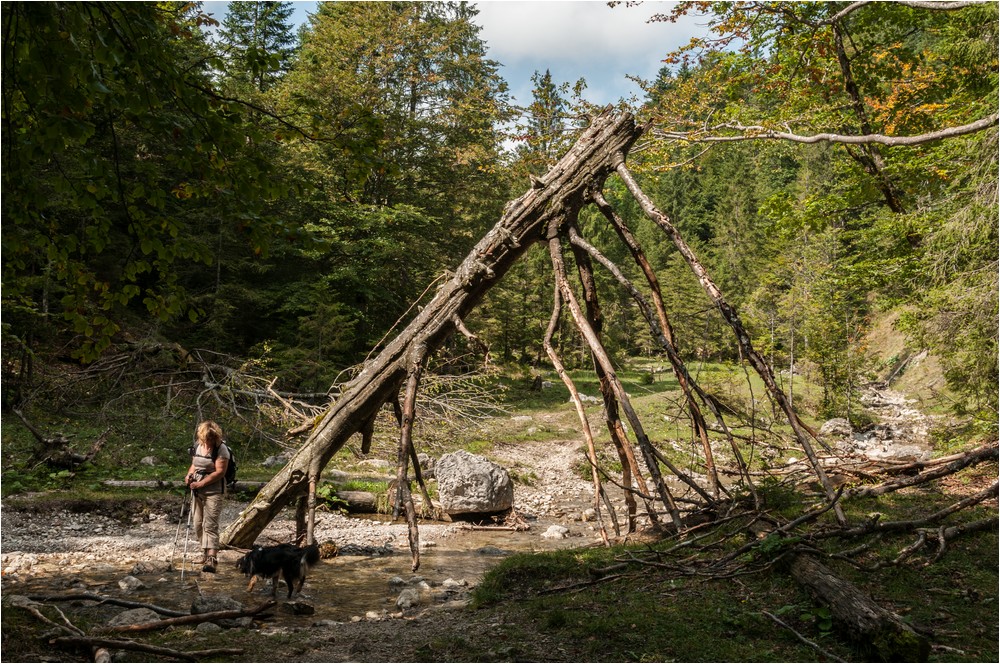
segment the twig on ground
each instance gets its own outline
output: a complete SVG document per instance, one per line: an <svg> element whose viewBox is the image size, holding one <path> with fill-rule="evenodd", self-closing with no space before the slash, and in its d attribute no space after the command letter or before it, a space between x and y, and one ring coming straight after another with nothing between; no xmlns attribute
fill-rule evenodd
<svg viewBox="0 0 1000 664"><path fill-rule="evenodd" d="M814 642L808 639L786 623L767 611L761 611L762 614L766 616L779 625L787 629L795 635L801 641L829 659L839 662L844 662L846 661L825 650Z"/></svg>
<svg viewBox="0 0 1000 664"><path fill-rule="evenodd" d="M73 646L84 645L94 647L103 647L149 653L181 660L189 660L227 655L241 655L244 651L239 648L226 648L191 651L182 651L164 647L150 645L134 641L96 637L75 636L71 637L58 637L49 641L54 646Z"/></svg>
<svg viewBox="0 0 1000 664"><path fill-rule="evenodd" d="M34 601L46 602L67 601L88 600L100 603L122 606L128 608L148 608L159 614L174 617L185 616L189 615L188 613L145 603L119 599L105 596L93 593L71 593L60 595L32 595L27 597Z"/></svg>

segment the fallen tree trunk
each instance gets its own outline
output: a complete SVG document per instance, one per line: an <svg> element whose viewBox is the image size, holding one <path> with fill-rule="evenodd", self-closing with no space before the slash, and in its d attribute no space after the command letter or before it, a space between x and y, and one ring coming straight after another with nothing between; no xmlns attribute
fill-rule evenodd
<svg viewBox="0 0 1000 664"><path fill-rule="evenodd" d="M803 586L824 606L829 607L833 617L850 636L865 646L874 649L881 661L894 662L926 662L931 646L926 638L916 633L897 616L878 605L871 598L850 582L838 576L812 556L800 554L795 556L789 567L792 577Z"/></svg>
<svg viewBox="0 0 1000 664"><path fill-rule="evenodd" d="M152 654L163 657L167 657L183 661L197 661L203 658L215 658L243 654L244 650L240 648L221 648L190 651L184 651L141 643L129 640L82 636L56 637L49 642L54 646L76 647L81 645L96 648L111 648ZM99 661L111 661L109 660L95 660Z"/></svg>
<svg viewBox="0 0 1000 664"><path fill-rule="evenodd" d="M159 488L180 488L186 490L187 486L185 482L181 480L105 480L101 483L106 486L125 488L148 488L152 489ZM256 491L266 485L266 482L260 481L247 481L239 480L236 485L236 491Z"/></svg>
<svg viewBox="0 0 1000 664"><path fill-rule="evenodd" d="M873 486L860 487L849 492L850 496L860 497L871 496L877 496L904 488L921 484L952 474L968 466L987 461L996 461L998 457L998 446L994 443L958 456L947 464L938 466L902 479ZM915 463L910 467L916 467Z"/></svg>
<svg viewBox="0 0 1000 664"><path fill-rule="evenodd" d="M542 178L533 178L531 190L507 205L498 224L477 244L448 281L443 284L417 317L349 382L290 462L260 491L254 500L221 535L223 545L249 549L258 535L283 508L304 491L310 478L316 478L337 451L371 419L382 405L396 398L408 371L413 347L421 346L432 353L457 329L455 321L461 321L524 253L532 243L545 239L547 229L570 220L622 161L643 130L629 114L613 114L608 110L598 116L564 157Z"/></svg>
<svg viewBox="0 0 1000 664"><path fill-rule="evenodd" d="M346 508L349 513L363 513L370 514L379 512L379 505L378 496L374 493L363 491L336 491L335 496L346 503Z"/></svg>
<svg viewBox="0 0 1000 664"><path fill-rule="evenodd" d="M162 619L144 623L98 628L97 633L127 633L159 630L178 625L217 621L257 615L275 606L277 602L273 600L269 600L253 608L244 610L228 610L186 615Z"/></svg>

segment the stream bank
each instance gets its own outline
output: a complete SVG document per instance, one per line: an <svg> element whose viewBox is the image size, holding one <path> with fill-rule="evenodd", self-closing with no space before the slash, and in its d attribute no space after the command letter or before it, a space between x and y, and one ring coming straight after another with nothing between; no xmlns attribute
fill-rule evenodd
<svg viewBox="0 0 1000 664"><path fill-rule="evenodd" d="M302 615L280 610L266 624L266 629L283 631L405 616L396 602L405 589L416 591L416 602L404 612L407 618L432 608L464 606L483 573L510 554L585 546L600 541L594 522L586 521L592 487L571 473L580 445L572 440L503 447L497 456L509 467L532 467L535 478L530 485L516 484L514 509L530 528L524 531L474 529L462 522L420 522L421 568L412 573L406 522L378 515L350 516L335 512L317 512L314 534L318 543L334 542L339 554L323 561L310 572L302 594L293 598L313 609ZM228 595L250 607L270 598L270 590L260 582L252 593L247 592L247 579L235 568L242 551L221 550L218 574L203 573L192 563L198 556L192 533L185 553L186 523L180 522L182 498L176 496L140 505L79 505L70 500L10 500L0 511L3 594L42 595L86 592L126 597L133 601L186 610L198 594ZM263 544L290 541L295 533L294 509L288 508L264 530L256 542ZM227 499L221 522L234 520L246 504ZM550 526L565 528L564 537L552 537ZM133 576L138 582L122 581Z"/></svg>

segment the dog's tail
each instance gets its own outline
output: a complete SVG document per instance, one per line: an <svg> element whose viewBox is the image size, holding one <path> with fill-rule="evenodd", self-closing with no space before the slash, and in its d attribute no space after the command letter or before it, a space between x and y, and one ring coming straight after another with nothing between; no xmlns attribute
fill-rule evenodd
<svg viewBox="0 0 1000 664"><path fill-rule="evenodd" d="M311 567L317 564L320 559L320 555L319 546L316 544L312 544L302 549L302 564L307 567Z"/></svg>

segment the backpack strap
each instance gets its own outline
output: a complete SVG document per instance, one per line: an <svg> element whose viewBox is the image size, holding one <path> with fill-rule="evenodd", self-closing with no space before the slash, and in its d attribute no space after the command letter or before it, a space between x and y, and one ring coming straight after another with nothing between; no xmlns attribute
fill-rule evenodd
<svg viewBox="0 0 1000 664"><path fill-rule="evenodd" d="M223 440L217 447L213 449L212 458L213 463L216 461L220 453L220 449L226 444ZM228 494L229 488L227 478L225 474L224 474L220 481L221 481L223 488L223 495ZM232 454L227 446L227 451L230 454L229 463L232 463Z"/></svg>

